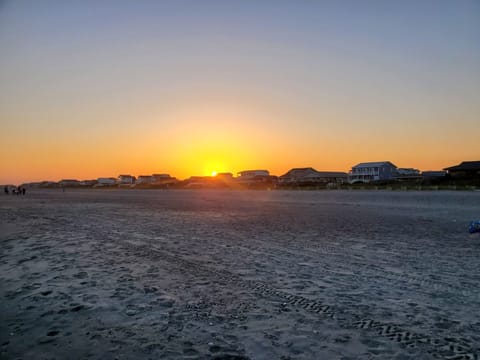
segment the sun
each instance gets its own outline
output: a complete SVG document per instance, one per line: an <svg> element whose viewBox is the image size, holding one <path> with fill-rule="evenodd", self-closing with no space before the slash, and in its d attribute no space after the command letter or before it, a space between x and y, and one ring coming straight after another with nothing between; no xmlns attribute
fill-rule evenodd
<svg viewBox="0 0 480 360"><path fill-rule="evenodd" d="M204 176L208 176L215 177L219 174L226 171L226 167L223 164L223 163L217 160L209 160L211 161L206 161L204 166L203 171Z"/></svg>

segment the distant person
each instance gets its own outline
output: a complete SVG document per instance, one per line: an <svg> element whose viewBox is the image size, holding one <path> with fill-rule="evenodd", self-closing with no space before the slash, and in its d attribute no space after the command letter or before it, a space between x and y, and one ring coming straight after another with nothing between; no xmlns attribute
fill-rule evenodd
<svg viewBox="0 0 480 360"><path fill-rule="evenodd" d="M25 195L26 194L26 190L23 186L22 190L22 194Z"/></svg>
<svg viewBox="0 0 480 360"><path fill-rule="evenodd" d="M4 192L7 196L9 193L9 191L8 186L4 186Z"/></svg>

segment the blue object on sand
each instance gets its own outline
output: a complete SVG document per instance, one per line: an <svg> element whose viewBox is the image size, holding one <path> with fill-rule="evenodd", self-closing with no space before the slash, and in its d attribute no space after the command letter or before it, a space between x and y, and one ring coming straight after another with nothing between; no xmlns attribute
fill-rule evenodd
<svg viewBox="0 0 480 360"><path fill-rule="evenodd" d="M472 221L469 226L468 231L469 229L469 233L473 233L480 232L480 220L476 221Z"/></svg>

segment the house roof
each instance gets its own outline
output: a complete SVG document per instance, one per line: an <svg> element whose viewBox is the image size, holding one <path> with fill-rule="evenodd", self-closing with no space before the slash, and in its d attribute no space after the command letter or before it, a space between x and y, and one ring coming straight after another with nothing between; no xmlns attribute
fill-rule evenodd
<svg viewBox="0 0 480 360"><path fill-rule="evenodd" d="M280 178L289 177L297 177L295 178L305 177L310 174L315 173L317 173L317 171L311 167L306 167L308 168L294 168L290 170L285 174L279 177L282 177Z"/></svg>
<svg viewBox="0 0 480 360"><path fill-rule="evenodd" d="M185 180L189 181L209 181L213 179L211 176L192 176L189 178Z"/></svg>
<svg viewBox="0 0 480 360"><path fill-rule="evenodd" d="M480 170L480 161L465 161L457 165L445 168L443 169L448 171L455 170L463 171L474 170L472 171Z"/></svg>
<svg viewBox="0 0 480 360"><path fill-rule="evenodd" d="M290 178L292 177L297 178L301 178L305 179L323 177L347 177L348 173L340 172L318 171L311 167L306 168L296 168L292 169L285 174L279 177L282 178Z"/></svg>
<svg viewBox="0 0 480 360"><path fill-rule="evenodd" d="M260 169L256 169L258 170L245 170L238 172L237 171L237 176L242 176L246 177L258 175L259 173L267 176L270 174L268 170Z"/></svg>
<svg viewBox="0 0 480 360"><path fill-rule="evenodd" d="M360 163L352 167L354 168L358 168L373 167L379 167L388 164L396 168L396 167L392 162L388 161L382 161L378 162L368 162Z"/></svg>
<svg viewBox="0 0 480 360"><path fill-rule="evenodd" d="M240 173L255 172L269 172L268 170L262 169L257 169L253 170L244 170L237 173Z"/></svg>

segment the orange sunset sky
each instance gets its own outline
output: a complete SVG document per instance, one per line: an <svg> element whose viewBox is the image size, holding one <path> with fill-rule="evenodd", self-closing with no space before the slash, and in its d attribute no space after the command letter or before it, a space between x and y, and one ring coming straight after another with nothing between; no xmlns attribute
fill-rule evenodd
<svg viewBox="0 0 480 360"><path fill-rule="evenodd" d="M226 171L233 172L255 168L268 169L272 174L281 175L293 167L313 166L318 170L347 171L358 162L389 160L398 166L435 170L467 160L480 160L480 3L476 1L365 2L347 1L100 1L65 2L61 1L6 1L0 3L0 184L68 178L86 179L123 174L139 175L165 172L180 178Z"/></svg>

